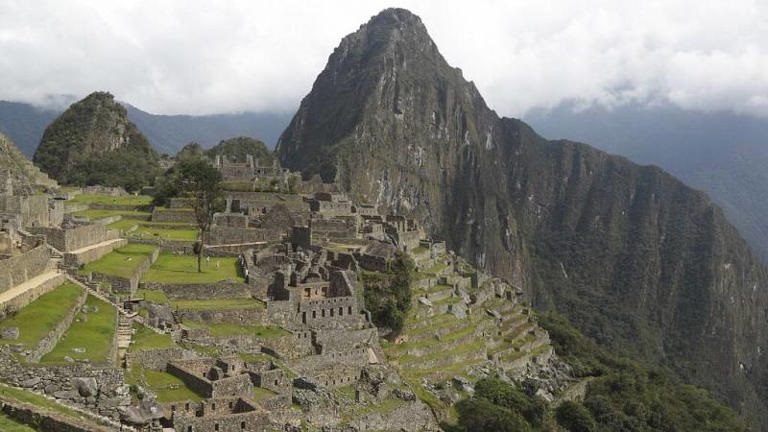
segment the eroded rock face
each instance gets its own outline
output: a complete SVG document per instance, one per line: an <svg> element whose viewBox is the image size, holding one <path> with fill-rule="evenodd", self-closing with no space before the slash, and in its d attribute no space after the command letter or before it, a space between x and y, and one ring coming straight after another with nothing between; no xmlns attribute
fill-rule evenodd
<svg viewBox="0 0 768 432"><path fill-rule="evenodd" d="M555 307L594 339L672 367L686 379L709 388L757 422L768 424L765 386L754 385L768 375L761 353L768 344L768 271L755 259L744 241L705 195L689 188L657 167L639 166L576 142L545 140L519 119L499 118L486 104L474 85L444 61L419 18L402 9L388 9L340 42L278 143L278 156L286 167L339 182L354 198L376 204L381 210L417 216L432 234L446 239L449 246L471 262L509 280L542 308Z"/></svg>

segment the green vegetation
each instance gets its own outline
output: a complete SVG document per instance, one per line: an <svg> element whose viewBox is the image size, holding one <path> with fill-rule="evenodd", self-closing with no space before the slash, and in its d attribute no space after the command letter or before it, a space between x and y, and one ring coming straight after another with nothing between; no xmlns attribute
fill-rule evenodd
<svg viewBox="0 0 768 432"><path fill-rule="evenodd" d="M595 430L612 432L628 430L645 431L695 431L710 432L743 431L745 427L733 411L714 400L705 390L681 383L669 373L620 356L597 345L577 331L563 318L553 314L542 316L541 325L548 330L556 351L570 364L575 365L574 372L582 376L594 376L587 388L587 393L581 407L566 406L557 411L557 419L564 425L589 425L592 419L596 425Z"/></svg>
<svg viewBox="0 0 768 432"><path fill-rule="evenodd" d="M129 351L135 352L150 349L155 349L170 348L175 346L174 342L169 334L159 334L140 324L134 324L133 328L135 332L132 341Z"/></svg>
<svg viewBox="0 0 768 432"><path fill-rule="evenodd" d="M72 216L82 217L86 217L92 220L101 219L113 216L126 216L137 221L141 219L147 220L151 217L151 213L142 211L132 210L122 210L100 209L89 209L71 213Z"/></svg>
<svg viewBox="0 0 768 432"><path fill-rule="evenodd" d="M362 277L365 288L364 297L366 308L371 311L373 323L378 326L392 329L396 333L401 331L405 320L406 314L411 304L411 286L415 266L413 261L407 254L399 253L390 265L390 270L386 273L363 272Z"/></svg>
<svg viewBox="0 0 768 432"><path fill-rule="evenodd" d="M258 161L258 166L271 166L275 157L263 142L253 138L247 137L236 137L221 141L215 146L205 152L206 156L213 159L218 155L229 158L238 162L245 163L247 155L252 155L254 159Z"/></svg>
<svg viewBox="0 0 768 432"><path fill-rule="evenodd" d="M82 288L72 283L65 283L48 293L44 294L11 317L0 321L0 328L7 327L19 327L20 334L18 340L0 340L0 343L6 344L10 343L23 345L29 349L35 347L39 341L61 321L75 304L82 294Z"/></svg>
<svg viewBox="0 0 768 432"><path fill-rule="evenodd" d="M197 257L188 255L180 256L167 253L161 253L157 260L150 269L143 277L141 281L186 284L196 284L213 283L225 280L244 282L244 278L240 276L236 258L228 257L213 257L209 261L203 259L201 273L197 269Z"/></svg>
<svg viewBox="0 0 768 432"><path fill-rule="evenodd" d="M93 362L111 361L112 359L107 358L114 341L114 336L116 324L116 316L117 312L113 306L90 295L86 302L88 313L80 312L73 323L51 352L42 357L41 363L62 363L67 356L73 359L87 359ZM76 352L76 348L83 348L85 352Z"/></svg>
<svg viewBox="0 0 768 432"><path fill-rule="evenodd" d="M152 183L159 172L158 155L135 125L128 120L125 108L115 101L111 93L97 92L73 104L46 129L41 142L34 155L34 161L40 168L62 184L83 186L90 185L120 186L129 191L134 191Z"/></svg>
<svg viewBox="0 0 768 432"><path fill-rule="evenodd" d="M35 432L35 429L32 428L23 424L19 423L3 414L0 414L0 430L6 432Z"/></svg>
<svg viewBox="0 0 768 432"><path fill-rule="evenodd" d="M0 384L0 399L4 399L16 401L32 405L38 409L43 410L88 422L92 420L83 414L73 409L37 394L32 392ZM0 429L4 432L6 429Z"/></svg>
<svg viewBox="0 0 768 432"><path fill-rule="evenodd" d="M170 301L164 292L160 290L153 290L139 289L136 293L137 298L142 298L149 302L159 304L169 304Z"/></svg>
<svg viewBox="0 0 768 432"><path fill-rule="evenodd" d="M227 310L250 309L261 309L265 307L261 301L250 298L227 298L225 299L188 300L175 300L171 301L171 304L174 309L191 310Z"/></svg>
<svg viewBox="0 0 768 432"><path fill-rule="evenodd" d="M138 244L129 244L121 248L117 249L101 258L100 259L87 264L82 268L81 272L86 273L92 272L122 277L131 277L139 266L153 253L156 247L152 245Z"/></svg>
<svg viewBox="0 0 768 432"><path fill-rule="evenodd" d="M202 400L202 395L197 394L191 389L186 386L184 382L170 373L151 370L134 365L130 371L126 374L126 383L134 385L138 384L147 388L157 395L158 402L164 403L169 402L188 401L198 402Z"/></svg>
<svg viewBox="0 0 768 432"><path fill-rule="evenodd" d="M139 206L146 206L151 205L152 197L144 195L138 195L116 196L96 194L78 194L67 202L71 203L98 204L104 205Z"/></svg>
<svg viewBox="0 0 768 432"><path fill-rule="evenodd" d="M263 388L259 387L254 387L253 400L256 402L269 399L277 395L277 394L268 389Z"/></svg>
<svg viewBox="0 0 768 432"><path fill-rule="evenodd" d="M221 323L219 324L212 324L206 326L212 336L224 336L249 335L266 339L289 335L289 332L279 327L275 326L247 325L229 324ZM184 322L188 325L192 323Z"/></svg>

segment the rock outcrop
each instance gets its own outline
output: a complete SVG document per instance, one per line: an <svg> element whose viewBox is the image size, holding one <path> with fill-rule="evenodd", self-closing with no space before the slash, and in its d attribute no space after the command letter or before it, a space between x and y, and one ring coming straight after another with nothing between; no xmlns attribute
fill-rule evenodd
<svg viewBox="0 0 768 432"><path fill-rule="evenodd" d="M690 188L657 167L637 165L576 142L545 140L519 119L500 118L486 104L475 86L444 60L419 18L402 9L387 9L343 39L331 56L279 142L277 152L283 166L338 182L357 199L376 204L380 211L417 216L433 235L447 239L449 247L477 265L503 277L527 293L539 308L556 308L597 341L670 367L685 379L713 390L756 424L768 425L766 362L762 354L768 344L768 273L720 210L704 194Z"/></svg>
<svg viewBox="0 0 768 432"><path fill-rule="evenodd" d="M10 181L10 185L15 193L30 193L33 189L40 188L57 188L57 183L39 170L39 168L35 167L6 136L0 133L0 170L4 171L8 174L5 180Z"/></svg>

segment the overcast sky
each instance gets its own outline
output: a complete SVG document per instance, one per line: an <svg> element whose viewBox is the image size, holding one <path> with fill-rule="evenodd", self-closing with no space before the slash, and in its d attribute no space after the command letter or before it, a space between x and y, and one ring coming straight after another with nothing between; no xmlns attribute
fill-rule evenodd
<svg viewBox="0 0 768 432"><path fill-rule="evenodd" d="M340 39L382 9L391 6L407 7L422 18L445 58L475 82L491 107L504 116L520 117L530 108L550 107L568 99L587 105L597 103L610 106L632 101L646 103L670 102L686 108L713 110L723 109L768 116L768 1L590 1L586 0L486 1L331 1L216 1L172 0L132 1L0 0L0 99L41 103L60 93L81 97L95 90L108 90L120 98L150 112L198 114L243 111L294 111Z"/></svg>

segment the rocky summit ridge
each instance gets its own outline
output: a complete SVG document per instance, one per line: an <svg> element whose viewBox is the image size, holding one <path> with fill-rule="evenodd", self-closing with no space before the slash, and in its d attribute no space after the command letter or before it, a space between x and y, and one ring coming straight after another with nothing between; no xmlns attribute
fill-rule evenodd
<svg viewBox="0 0 768 432"><path fill-rule="evenodd" d="M433 236L444 238L452 249L476 265L502 277L527 294L539 309L557 309L596 341L673 369L681 378L706 387L758 425L768 425L766 380L768 376L763 353L768 340L768 272L710 198L655 167L638 165L577 142L545 140L521 120L498 117L485 102L475 86L444 60L420 19L404 9L386 9L340 42L278 143L280 163L309 177L318 174L326 181L336 181L356 199L376 205L380 211L417 217Z"/></svg>

